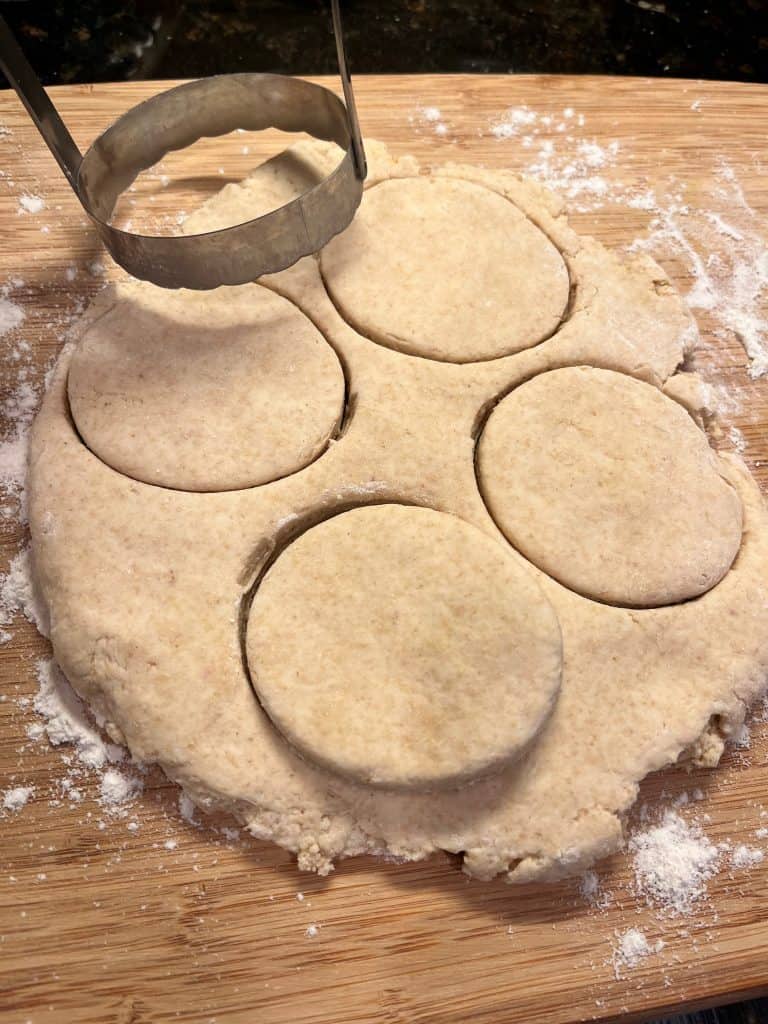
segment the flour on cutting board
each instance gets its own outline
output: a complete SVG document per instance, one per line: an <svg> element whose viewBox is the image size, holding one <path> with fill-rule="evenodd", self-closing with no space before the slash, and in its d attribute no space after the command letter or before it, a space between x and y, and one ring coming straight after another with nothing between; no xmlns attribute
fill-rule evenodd
<svg viewBox="0 0 768 1024"><path fill-rule="evenodd" d="M614 974L617 980L622 977L625 969L635 968L643 960L653 954L660 953L666 943L661 939L649 942L644 932L637 927L632 927L622 933L617 933L612 959Z"/></svg>

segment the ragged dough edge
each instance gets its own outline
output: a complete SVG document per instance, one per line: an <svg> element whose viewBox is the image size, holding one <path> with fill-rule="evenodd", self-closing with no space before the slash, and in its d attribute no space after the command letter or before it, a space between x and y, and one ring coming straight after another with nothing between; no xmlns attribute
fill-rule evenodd
<svg viewBox="0 0 768 1024"><path fill-rule="evenodd" d="M219 809L233 813L257 837L270 840L298 854L300 868L325 874L332 869L334 860L363 853L393 857L403 860L420 860L441 848L460 854L461 847L423 841L409 842L402 837L386 840L361 825L333 799L327 814L298 805L272 807L212 793L182 758L172 762L137 741L130 726L99 687L98 675L107 671L127 677L135 653L127 636L100 637L86 656L94 669L93 679L74 671L70 677L114 739L126 739L139 760L157 761L169 777L183 786L195 803L207 810ZM637 783L625 778L621 804L613 809L600 806L578 809L570 825L567 844L555 853L532 849L519 851L510 848L510 836L504 843L490 838L465 850L465 871L476 878L489 878L504 872L512 883L552 879L575 873L622 846L623 815L636 799ZM768 651L763 651L762 659L748 677L741 678L738 689L709 707L693 733L679 738L645 766L639 777L690 756L709 764L716 763L722 750L717 738L734 731L743 720L746 707L764 688ZM734 480L752 516L759 515L766 529L766 516L759 493L740 459L729 458ZM72 337L78 337L90 322L113 305L121 285L103 290L78 325ZM67 630L68 624L60 618L52 627L55 634ZM59 364L57 373L66 376L66 354ZM644 263L649 276L656 273L656 265Z"/></svg>
<svg viewBox="0 0 768 1024"><path fill-rule="evenodd" d="M687 410L699 427L706 430L714 425L717 421L718 417L716 396L711 385L696 372L680 371L671 376L665 383L662 389L663 393L677 402Z"/></svg>

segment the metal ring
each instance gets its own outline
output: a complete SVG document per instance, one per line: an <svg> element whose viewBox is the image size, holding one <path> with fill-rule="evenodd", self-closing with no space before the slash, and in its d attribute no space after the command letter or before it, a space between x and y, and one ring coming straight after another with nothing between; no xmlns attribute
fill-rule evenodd
<svg viewBox="0 0 768 1024"><path fill-rule="evenodd" d="M363 180L359 177L346 109L336 94L321 86L287 76L267 74L237 74L218 76L177 86L130 109L97 139L84 156L76 180L76 192L113 258L133 275L167 288L185 287L204 289L249 282L265 273L280 271L319 249L349 224L362 198ZM259 131L269 126L288 132L304 131L320 139L335 142L345 153L340 163L328 177L288 204L251 221L205 234L182 236L135 235L110 225L109 219L119 196L143 170L155 164L169 151L181 149L204 137L219 136L240 128Z"/></svg>

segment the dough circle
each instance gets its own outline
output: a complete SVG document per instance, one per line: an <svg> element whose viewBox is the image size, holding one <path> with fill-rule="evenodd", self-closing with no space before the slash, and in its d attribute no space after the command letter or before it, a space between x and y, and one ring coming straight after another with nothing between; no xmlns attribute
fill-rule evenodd
<svg viewBox="0 0 768 1024"><path fill-rule="evenodd" d="M732 564L741 543L742 515L740 499L721 471L719 460L688 412L652 386L615 372L588 367L567 367L542 374L513 390L491 413L478 444L478 482L492 516L511 543L535 565L571 589L599 601L632 607L653 607L676 603L702 594L721 580Z"/></svg>
<svg viewBox="0 0 768 1024"><path fill-rule="evenodd" d="M329 293L345 319L362 334L389 348L438 360L461 363L492 359L534 346L557 330L569 299L569 275L562 256L547 236L510 201L488 188L457 178L407 178L387 181L369 188L350 227L326 246L321 254L321 268Z"/></svg>
<svg viewBox="0 0 768 1024"><path fill-rule="evenodd" d="M458 517L426 508L389 504L358 507L314 526L287 547L268 570L255 593L247 624L247 661L261 703L278 729L307 759L359 782L401 788L450 785L490 774L518 756L534 738L554 706L561 679L561 636L557 617L529 571L497 541Z"/></svg>
<svg viewBox="0 0 768 1024"><path fill-rule="evenodd" d="M124 288L115 305L88 326L72 359L67 385L72 418L88 447L112 468L143 482L190 491L232 490L271 482L307 466L323 451L344 415L345 377L336 353L310 320L286 299L255 283L207 292L170 291L150 286Z"/></svg>

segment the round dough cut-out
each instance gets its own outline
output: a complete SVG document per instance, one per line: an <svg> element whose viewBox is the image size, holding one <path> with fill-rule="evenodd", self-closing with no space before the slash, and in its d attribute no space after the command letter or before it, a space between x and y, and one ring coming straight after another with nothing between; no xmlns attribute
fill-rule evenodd
<svg viewBox="0 0 768 1024"><path fill-rule="evenodd" d="M520 754L537 733L554 705L561 678L561 639L558 618L530 572L497 541L457 517L429 509L389 504L356 508L310 528L281 553L256 590L247 622L247 658L254 688L275 726L307 759L360 782L399 788L445 786L489 774Z"/></svg>
<svg viewBox="0 0 768 1024"><path fill-rule="evenodd" d="M721 474L719 460L688 412L652 386L616 372L576 366L545 373L518 387L502 400L489 417L478 446L478 481L490 512L511 543L533 563L567 587L599 601L633 607L653 607L679 602L702 594L719 582L729 569L741 544L742 514L740 498Z"/></svg>
<svg viewBox="0 0 768 1024"><path fill-rule="evenodd" d="M323 451L344 415L345 376L336 353L312 323L294 304L257 284L220 288L209 292L169 291L144 284L139 287L123 284L114 305L87 328L73 356L68 379L69 401L74 421L87 446L113 469L147 483L193 491L222 491L267 483L305 467Z"/></svg>
<svg viewBox="0 0 768 1024"><path fill-rule="evenodd" d="M368 189L350 227L327 245L321 254L321 268L329 292L341 313L356 330L381 344L406 353L459 363L492 359L528 348L550 336L561 323L569 298L569 275L562 257L549 238L510 201L491 190L464 180L447 178L410 178L386 181Z"/></svg>

